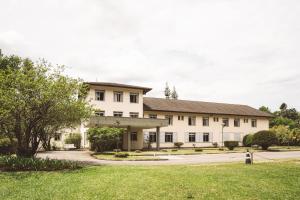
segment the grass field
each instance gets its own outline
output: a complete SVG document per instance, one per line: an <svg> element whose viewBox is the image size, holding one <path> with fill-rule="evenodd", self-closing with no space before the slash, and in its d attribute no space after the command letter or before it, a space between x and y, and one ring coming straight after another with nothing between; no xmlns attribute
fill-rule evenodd
<svg viewBox="0 0 300 200"><path fill-rule="evenodd" d="M188 166L102 166L86 167L82 169L74 171L54 172L20 172L16 173L0 172L0 178L1 182L0 187L0 199L82 199L133 199L131 200L141 199L207 199L299 199L300 195L300 160L296 161L265 163L256 164L252 166L247 166L243 164L230 164L210 165Z"/></svg>

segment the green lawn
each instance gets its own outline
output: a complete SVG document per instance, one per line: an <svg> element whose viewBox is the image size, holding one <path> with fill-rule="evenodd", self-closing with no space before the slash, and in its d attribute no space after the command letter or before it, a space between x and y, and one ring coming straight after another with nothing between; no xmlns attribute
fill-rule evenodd
<svg viewBox="0 0 300 200"><path fill-rule="evenodd" d="M100 166L88 167L75 171L53 172L20 172L16 173L0 172L0 199L69 199L130 199L134 200L141 199L221 199L299 199L300 195L300 160L284 162L263 163L256 164L252 166L247 166L243 164L229 164L209 165L187 166Z"/></svg>

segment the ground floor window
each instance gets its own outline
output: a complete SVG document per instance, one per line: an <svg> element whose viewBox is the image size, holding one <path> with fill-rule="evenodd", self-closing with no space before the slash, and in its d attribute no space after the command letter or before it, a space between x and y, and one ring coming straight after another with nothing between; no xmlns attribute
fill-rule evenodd
<svg viewBox="0 0 300 200"><path fill-rule="evenodd" d="M137 132L132 132L131 135L131 141L137 141Z"/></svg>
<svg viewBox="0 0 300 200"><path fill-rule="evenodd" d="M209 133L203 133L203 142L209 142Z"/></svg>
<svg viewBox="0 0 300 200"><path fill-rule="evenodd" d="M113 113L114 117L122 117L123 116L123 112L115 111Z"/></svg>
<svg viewBox="0 0 300 200"><path fill-rule="evenodd" d="M166 132L165 135L165 142L169 142L172 143L173 141L173 133L171 132Z"/></svg>
<svg viewBox="0 0 300 200"><path fill-rule="evenodd" d="M138 118L139 113L137 112L130 112L130 117L133 118Z"/></svg>
<svg viewBox="0 0 300 200"><path fill-rule="evenodd" d="M98 116L105 116L105 111L95 111L95 115Z"/></svg>
<svg viewBox="0 0 300 200"><path fill-rule="evenodd" d="M189 142L195 142L196 140L196 133L189 133Z"/></svg>
<svg viewBox="0 0 300 200"><path fill-rule="evenodd" d="M156 142L156 132L150 132L149 135L149 142L153 143Z"/></svg>
<svg viewBox="0 0 300 200"><path fill-rule="evenodd" d="M56 141L60 141L61 139L61 134L60 133L56 133L54 137L55 142Z"/></svg>

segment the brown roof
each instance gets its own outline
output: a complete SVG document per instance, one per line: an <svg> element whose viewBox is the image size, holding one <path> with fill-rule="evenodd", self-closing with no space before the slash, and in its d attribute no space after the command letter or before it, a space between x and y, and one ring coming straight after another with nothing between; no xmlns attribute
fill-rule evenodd
<svg viewBox="0 0 300 200"><path fill-rule="evenodd" d="M205 102L199 101L177 100L157 98L144 97L143 101L144 103L144 111L158 111L177 112L188 113L211 114L217 114L232 115L245 116L268 117L272 117L272 115L258 110L249 106L245 105L231 104L219 103Z"/></svg>
<svg viewBox="0 0 300 200"><path fill-rule="evenodd" d="M84 82L87 84L97 86L104 86L115 87L130 88L135 89L139 89L143 90L144 95L145 94L151 90L152 90L152 88L137 86L130 85L124 84L115 83L105 82Z"/></svg>

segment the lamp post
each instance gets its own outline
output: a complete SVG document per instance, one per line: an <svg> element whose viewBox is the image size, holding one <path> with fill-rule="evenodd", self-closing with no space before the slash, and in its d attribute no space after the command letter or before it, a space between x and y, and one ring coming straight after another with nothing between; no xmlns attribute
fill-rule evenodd
<svg viewBox="0 0 300 200"><path fill-rule="evenodd" d="M222 125L222 138L221 147L223 148L224 145L223 136L224 133L223 132L224 126L225 128L225 123L220 124Z"/></svg>

